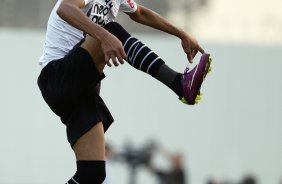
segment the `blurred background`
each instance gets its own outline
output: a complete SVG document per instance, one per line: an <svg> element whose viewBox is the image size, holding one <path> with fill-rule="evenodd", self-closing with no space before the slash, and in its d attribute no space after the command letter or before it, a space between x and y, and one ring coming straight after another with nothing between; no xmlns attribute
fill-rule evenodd
<svg viewBox="0 0 282 184"><path fill-rule="evenodd" d="M182 0L174 1L164 0L160 1L138 0L137 2L154 10L194 36L213 57L213 71L207 78L202 89L204 96L198 106L184 106L171 91L157 81L125 64L117 68L105 68L106 78L102 84L101 94L116 120L106 134L109 151L108 158L108 184L184 184L241 184L245 183L274 184L282 184L282 101L282 63L281 59L282 47L282 0L257 1L245 0L230 1L218 0ZM37 77L41 69L37 62L42 52L45 37L46 25L49 14L56 0L0 0L0 39L1 43L0 80L1 87L0 104L0 184L34 184L65 183L75 171L74 155L66 139L65 129L58 119L49 109L43 100L36 83ZM178 71L183 71L187 63L186 57L181 48L179 39L132 22L127 16L120 13L118 20L125 28L149 46L165 60L168 65Z"/></svg>

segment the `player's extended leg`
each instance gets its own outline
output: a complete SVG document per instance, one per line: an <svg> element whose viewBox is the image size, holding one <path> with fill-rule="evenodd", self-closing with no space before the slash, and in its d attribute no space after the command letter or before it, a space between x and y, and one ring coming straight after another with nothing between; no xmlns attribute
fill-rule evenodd
<svg viewBox="0 0 282 184"><path fill-rule="evenodd" d="M106 175L105 170L105 147L104 134L104 130L102 122L100 122L79 138L73 146L73 149L75 153L77 162L77 171L73 177L66 184L101 184L104 180ZM90 37L86 37L85 41L81 45L81 47L88 51L92 58L95 63L97 69L98 69L101 74L105 65L103 53L99 44L96 40Z"/></svg>
<svg viewBox="0 0 282 184"><path fill-rule="evenodd" d="M123 43L124 49L127 55L127 59L128 63L137 69L149 74L160 81L174 91L182 102L193 105L199 100L200 89L202 84L203 80L210 68L210 58L208 54L204 54L201 59L198 65L192 71L185 70L184 74L176 72L166 65L164 61L156 54L149 48L136 38L130 35L122 26L115 22L107 23L104 28L114 35Z"/></svg>

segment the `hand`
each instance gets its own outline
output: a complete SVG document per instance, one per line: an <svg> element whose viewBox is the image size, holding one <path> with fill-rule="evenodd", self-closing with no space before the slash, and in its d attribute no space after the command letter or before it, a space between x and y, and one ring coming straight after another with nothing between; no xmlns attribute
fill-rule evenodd
<svg viewBox="0 0 282 184"><path fill-rule="evenodd" d="M198 51L202 53L203 54L205 52L203 48L198 44L197 40L196 40L192 37L186 33L184 33L184 34L181 38L182 42L182 46L184 50L184 51L187 55L187 57L190 63L193 63L193 60L196 55L198 52Z"/></svg>
<svg viewBox="0 0 282 184"><path fill-rule="evenodd" d="M100 40L101 42L101 47L104 53L105 59L106 64L111 67L110 58L115 67L119 65L117 61L118 58L119 63L122 64L124 63L124 59L126 59L126 54L123 47L122 43L116 37L110 33L106 31L104 35L102 36Z"/></svg>

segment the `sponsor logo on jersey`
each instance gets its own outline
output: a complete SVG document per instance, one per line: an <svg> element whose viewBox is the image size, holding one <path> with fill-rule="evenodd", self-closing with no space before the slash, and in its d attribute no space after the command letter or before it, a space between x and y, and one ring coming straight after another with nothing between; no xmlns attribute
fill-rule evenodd
<svg viewBox="0 0 282 184"><path fill-rule="evenodd" d="M92 21L99 25L103 26L109 22L115 17L117 16L118 10L117 6L113 0L95 0L90 12L88 13L87 14ZM135 4L133 0L126 0L127 5L132 9L136 8L135 7Z"/></svg>
<svg viewBox="0 0 282 184"><path fill-rule="evenodd" d="M91 13L91 17L92 21L99 25L104 26L107 22L108 20L106 18L110 12L113 7L113 4L111 0L104 0L105 4L102 4L98 3L98 2L93 5Z"/></svg>

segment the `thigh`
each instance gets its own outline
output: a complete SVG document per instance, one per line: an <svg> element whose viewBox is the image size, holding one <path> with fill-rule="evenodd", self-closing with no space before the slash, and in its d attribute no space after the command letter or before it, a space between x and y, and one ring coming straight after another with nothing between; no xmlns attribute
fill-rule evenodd
<svg viewBox="0 0 282 184"><path fill-rule="evenodd" d="M76 157L77 160L105 160L105 145L104 130L102 122L100 122L94 126L77 140L73 147Z"/></svg>
<svg viewBox="0 0 282 184"><path fill-rule="evenodd" d="M100 42L96 39L91 37L92 36L87 35L84 41L80 46L88 52L92 58L99 72L102 72L106 63L105 64L105 59L103 51L101 47L101 46Z"/></svg>

